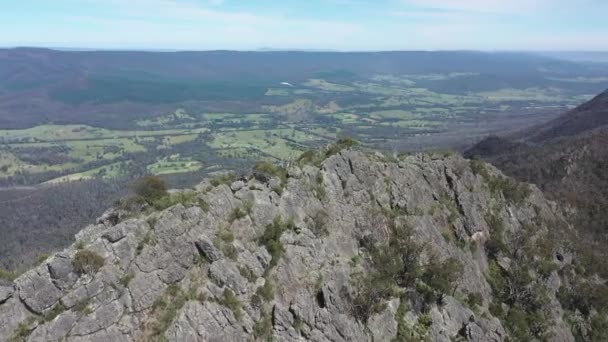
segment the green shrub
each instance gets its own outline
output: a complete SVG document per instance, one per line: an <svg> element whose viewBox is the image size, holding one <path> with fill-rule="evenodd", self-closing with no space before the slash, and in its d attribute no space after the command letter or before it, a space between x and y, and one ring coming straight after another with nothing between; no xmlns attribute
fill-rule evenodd
<svg viewBox="0 0 608 342"><path fill-rule="evenodd" d="M280 239L283 233L286 231L295 229L294 223L291 219L285 222L279 215L273 221L273 223L268 225L265 230L263 234L259 239L259 243L266 247L266 248L272 257L269 268L273 268L277 264L283 253L285 251Z"/></svg>
<svg viewBox="0 0 608 342"><path fill-rule="evenodd" d="M43 253L38 256L37 263L35 264L40 265L46 261L50 256L48 254L44 253Z"/></svg>
<svg viewBox="0 0 608 342"><path fill-rule="evenodd" d="M604 313L600 313L595 315L591 318L590 327L590 333L589 340L592 342L605 342L608 335L608 316Z"/></svg>
<svg viewBox="0 0 608 342"><path fill-rule="evenodd" d="M324 201L326 199L327 195L324 183L324 178L323 173L319 171L317 174L315 182L316 183L311 186L311 190L320 201Z"/></svg>
<svg viewBox="0 0 608 342"><path fill-rule="evenodd" d="M509 332L512 338L517 341L522 341L547 340L548 336L548 329L550 324L547 318L541 312L533 312L517 307L511 307L504 321Z"/></svg>
<svg viewBox="0 0 608 342"><path fill-rule="evenodd" d="M514 204L519 205L523 204L530 195L531 191L528 185L524 183L520 183L510 178L503 177L499 176L494 176L489 180L488 185L491 192L495 194L502 193L506 200Z"/></svg>
<svg viewBox="0 0 608 342"><path fill-rule="evenodd" d="M220 185L231 185L235 180L236 182L237 176L233 173L226 173L215 177L210 180L210 184L214 187L216 187Z"/></svg>
<svg viewBox="0 0 608 342"><path fill-rule="evenodd" d="M1 268L0 269L0 279L8 281L14 281L17 277L18 275L14 272L5 270Z"/></svg>
<svg viewBox="0 0 608 342"><path fill-rule="evenodd" d="M451 259L441 263L437 258L431 257L431 263L425 266L420 265L420 255L424 253L425 247L414 240L412 228L405 224L395 224L390 226L390 233L388 243L384 244L375 244L370 250L370 271L353 274L354 292L352 299L353 315L359 320L365 322L372 314L380 312L385 306L385 300L396 294L398 288L415 287L423 291L426 299L434 302L438 296L451 290L454 282L462 271L462 266L458 261ZM420 278L423 282L416 282Z"/></svg>
<svg viewBox="0 0 608 342"><path fill-rule="evenodd" d="M297 316L296 316L294 320L293 327L298 333L300 333L304 327L305 322L304 321L301 317Z"/></svg>
<svg viewBox="0 0 608 342"><path fill-rule="evenodd" d="M578 277L570 280L572 285L569 287L562 286L557 293L557 297L564 309L573 312L578 311L588 318L594 309L601 311L608 311L608 286L604 284L591 282L587 280Z"/></svg>
<svg viewBox="0 0 608 342"><path fill-rule="evenodd" d="M165 181L161 178L156 176L146 176L136 181L133 186L133 190L135 194L147 201L149 204L167 195L167 185Z"/></svg>
<svg viewBox="0 0 608 342"><path fill-rule="evenodd" d="M234 234L229 230L225 229L219 232L219 236L222 241L226 243L232 243L235 239Z"/></svg>
<svg viewBox="0 0 608 342"><path fill-rule="evenodd" d="M257 294L263 299L267 302L273 301L274 297L274 287L270 279L267 277L265 282L263 286L259 287L256 291L256 295Z"/></svg>
<svg viewBox="0 0 608 342"><path fill-rule="evenodd" d="M422 281L434 290L439 296L451 293L453 289L453 285L459 278L463 271L463 265L457 260L453 258L450 258L444 261L439 261L439 258L435 256L431 256L428 264L424 268L421 277Z"/></svg>
<svg viewBox="0 0 608 342"><path fill-rule="evenodd" d="M81 274L94 274L103 266L105 262L104 258L92 251L88 250L79 250L72 261L73 266L76 273Z"/></svg>
<svg viewBox="0 0 608 342"><path fill-rule="evenodd" d="M222 251L223 254L230 259L236 261L238 257L238 252L237 248L233 244L234 239L234 234L226 228L223 228L219 233L217 237L214 241L214 246Z"/></svg>
<svg viewBox="0 0 608 342"><path fill-rule="evenodd" d="M469 161L469 164L472 171L475 175L479 175L483 177L486 181L490 179L490 176L486 166L485 162L479 159L474 158Z"/></svg>
<svg viewBox="0 0 608 342"><path fill-rule="evenodd" d="M360 144L359 143L359 142L349 137L345 137L340 139L335 143L329 146L326 151L325 156L326 158L334 155L338 153L344 149L353 147Z"/></svg>
<svg viewBox="0 0 608 342"><path fill-rule="evenodd" d="M276 177L281 180L281 184L283 187L286 183L288 177L287 170L272 163L264 161L255 164L254 169L254 175L258 180L262 182L266 182L272 178Z"/></svg>
<svg viewBox="0 0 608 342"><path fill-rule="evenodd" d="M398 324L397 329L397 336L391 342L423 342L430 341L430 337L428 336L429 328L431 327L432 323L431 317L427 314L421 314L418 318L415 324L408 323L405 318L406 310L405 299L402 299L396 314L396 319Z"/></svg>
<svg viewBox="0 0 608 342"><path fill-rule="evenodd" d="M259 340L265 340L270 337L273 327L272 316L267 310L263 310L260 319L255 323L254 328L254 336Z"/></svg>
<svg viewBox="0 0 608 342"><path fill-rule="evenodd" d="M320 156L316 151L312 150L308 150L301 154L298 159L298 163L301 165L317 165L321 163L322 162L322 158L320 158Z"/></svg>
<svg viewBox="0 0 608 342"><path fill-rule="evenodd" d="M123 210L129 212L141 212L147 204L149 204L147 200L142 197L138 196L134 196L132 197L122 198L114 202L113 206L117 209Z"/></svg>
<svg viewBox="0 0 608 342"><path fill-rule="evenodd" d="M223 244L221 249L223 254L228 258L234 261L236 261L238 258L238 251L236 247L232 244Z"/></svg>
<svg viewBox="0 0 608 342"><path fill-rule="evenodd" d="M148 231L147 233L139 243L136 249L136 255L140 255L143 250L146 246L155 246L158 242L155 233L152 231Z"/></svg>
<svg viewBox="0 0 608 342"><path fill-rule="evenodd" d="M232 290L226 288L224 290L223 297L219 303L224 306L230 309L239 321L242 319L243 312L242 311L242 306L240 302Z"/></svg>
<svg viewBox="0 0 608 342"><path fill-rule="evenodd" d="M486 223L488 224L490 232L490 239L486 242L485 247L488 253L488 256L495 259L499 254L506 254L508 250L505 240L504 233L505 230L504 223L501 217L494 213L488 213L485 217Z"/></svg>
<svg viewBox="0 0 608 342"><path fill-rule="evenodd" d="M248 267L239 265L238 267L240 275L247 279L249 281L247 282L254 283L257 279L257 277L252 270Z"/></svg>
<svg viewBox="0 0 608 342"><path fill-rule="evenodd" d="M241 206L239 207L234 208L229 217L228 220L231 223L237 220L238 220L242 219L251 214L254 205L253 201L247 200L242 202Z"/></svg>
<svg viewBox="0 0 608 342"><path fill-rule="evenodd" d="M297 162L301 165L310 165L319 166L323 161L332 156L347 148L353 147L359 144L356 140L347 137L340 139L333 144L329 145L324 151L318 152L312 150L306 151L300 155Z"/></svg>
<svg viewBox="0 0 608 342"><path fill-rule="evenodd" d="M466 302L469 307L470 308L474 310L478 307L482 306L483 304L483 298L481 294L477 292L478 293L470 293L467 295Z"/></svg>
<svg viewBox="0 0 608 342"><path fill-rule="evenodd" d="M150 325L151 332L153 336L162 336L176 318L179 311L189 300L197 300L196 291L192 290L188 292L184 292L177 284L171 284L165 291L164 295L155 302L152 307L153 311L153 319Z"/></svg>
<svg viewBox="0 0 608 342"><path fill-rule="evenodd" d="M25 341L30 334L31 334L33 330L31 330L28 323L24 322L21 322L18 327L13 334L11 341Z"/></svg>
<svg viewBox="0 0 608 342"><path fill-rule="evenodd" d="M119 282L123 287L127 287L132 280L134 279L135 275L133 272L128 272L130 273L126 273L119 281Z"/></svg>
<svg viewBox="0 0 608 342"><path fill-rule="evenodd" d="M462 215L460 211L457 206L456 202L451 198L448 196L441 196L439 200L440 204L444 206L449 212L448 221L451 224L455 223L457 219L459 219Z"/></svg>
<svg viewBox="0 0 608 342"><path fill-rule="evenodd" d="M44 321L46 322L50 322L52 321L66 310L64 306L60 303L58 303L49 311L44 315Z"/></svg>
<svg viewBox="0 0 608 342"><path fill-rule="evenodd" d="M153 200L150 204L157 210L163 210L174 206L178 204L181 204L185 206L193 206L198 204L195 192L180 192L172 194L167 194L157 199Z"/></svg>
<svg viewBox="0 0 608 342"><path fill-rule="evenodd" d="M87 298L76 303L72 309L74 312L81 313L89 313L87 312L91 310L89 308L90 300L91 299Z"/></svg>
<svg viewBox="0 0 608 342"><path fill-rule="evenodd" d="M210 207L209 208L209 204L206 201L202 199L198 199L198 205L204 212L208 212Z"/></svg>
<svg viewBox="0 0 608 342"><path fill-rule="evenodd" d="M385 300L389 298L394 292L394 281L383 274L376 272L369 273L359 272L351 275L353 284L354 293L352 299L352 313L355 318L364 323L374 314L382 312L386 307Z"/></svg>
<svg viewBox="0 0 608 342"><path fill-rule="evenodd" d="M491 302L488 308L490 313L495 317L502 321L506 318L506 314L501 303L495 302Z"/></svg>
<svg viewBox="0 0 608 342"><path fill-rule="evenodd" d="M530 275L529 264L522 261L517 261L512 263L509 271L504 270L492 259L486 278L492 289L494 297L490 309L491 313L501 319L512 336L516 340L543 340L547 338L548 329L551 324L548 314L543 311L548 301L547 288L541 283L536 282ZM506 313L502 308L502 304L506 304L508 308Z"/></svg>
<svg viewBox="0 0 608 342"><path fill-rule="evenodd" d="M551 260L545 259L543 258L535 262L535 268L539 275L544 279L548 279L555 270L556 272L559 268L557 264Z"/></svg>

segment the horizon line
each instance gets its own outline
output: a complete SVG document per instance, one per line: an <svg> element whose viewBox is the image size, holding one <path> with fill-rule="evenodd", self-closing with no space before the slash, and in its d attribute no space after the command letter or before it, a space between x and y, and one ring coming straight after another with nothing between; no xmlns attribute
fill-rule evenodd
<svg viewBox="0 0 608 342"><path fill-rule="evenodd" d="M32 45L0 45L0 49L5 50L32 49L71 52L154 52L162 53L197 52L300 52L323 53L379 53L402 52L473 52L496 53L608 53L608 49L604 50L580 49L582 50L567 50L559 49L553 50L541 49L537 50L531 49L490 49L486 50L482 49L410 49L412 50L404 49L353 50L327 49L303 48L271 48L265 47L254 49L224 49L220 48L214 49L189 49L167 48L154 48L128 47L124 48L116 47L80 47Z"/></svg>

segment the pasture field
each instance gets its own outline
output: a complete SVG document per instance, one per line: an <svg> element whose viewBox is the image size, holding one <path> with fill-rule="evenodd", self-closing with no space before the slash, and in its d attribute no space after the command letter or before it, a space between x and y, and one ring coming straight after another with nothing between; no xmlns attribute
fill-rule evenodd
<svg viewBox="0 0 608 342"><path fill-rule="evenodd" d="M82 172L70 174L50 180L45 182L45 184L55 184L68 182L75 181L79 181L91 179L96 178L104 178L102 179L114 178L128 174L128 163L119 162L117 163L113 163L99 167L95 168Z"/></svg>
<svg viewBox="0 0 608 342"><path fill-rule="evenodd" d="M296 159L306 148L309 143L320 140L319 138L301 131L294 129L273 129L271 130L253 130L247 131L225 132L214 134L212 140L208 145L213 148L224 150L242 149L249 150L255 150L264 155L280 160Z"/></svg>
<svg viewBox="0 0 608 342"><path fill-rule="evenodd" d="M378 148L401 148L425 146L432 140L433 147L446 147L462 135L481 134L505 127L505 116L523 111L531 114L557 108L569 108L590 99L588 95L570 93L553 87L497 88L489 90L454 93L439 91L437 85L479 77L476 73L454 72L441 74L376 74L364 79L335 79L314 78L287 84L277 84L267 88L262 101L238 105L244 110L215 110L177 108L162 114L133 120L132 125L124 129L111 129L82 124L46 124L24 129L0 130L0 181L11 184L56 183L95 178L113 178L145 173L160 175L170 175L193 172L211 172L221 165L244 165L240 161L251 163L256 160L294 160L305 150L327 144L343 136L353 136L367 146ZM604 80L580 77L558 79L564 83L599 82ZM520 115L521 123L535 122Z"/></svg>
<svg viewBox="0 0 608 342"><path fill-rule="evenodd" d="M169 157L161 159L154 163L147 166L148 171L152 174L157 175L162 175L179 173L196 171L202 169L202 165L199 161L194 161L190 158L183 158L178 155L174 155Z"/></svg>

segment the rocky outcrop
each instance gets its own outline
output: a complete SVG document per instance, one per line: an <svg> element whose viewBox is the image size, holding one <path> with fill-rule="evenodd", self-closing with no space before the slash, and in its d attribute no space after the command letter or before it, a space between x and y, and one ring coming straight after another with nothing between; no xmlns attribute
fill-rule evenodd
<svg viewBox="0 0 608 342"><path fill-rule="evenodd" d="M523 202L513 203L503 193L489 190L486 178L472 171L469 161L460 157L422 154L393 158L346 150L325 160L320 167L307 165L288 168L286 182L270 177L261 183L260 177L214 186L205 180L185 201L162 211L132 215L107 213L97 224L85 228L77 236L77 243L19 277L14 283L0 286L0 340L53 341L255 341L272 337L277 341L381 341L404 340L409 330L431 341L505 341L511 333L503 318L493 316L492 303L500 305L495 298L496 286L491 285L487 276L495 264L485 243L497 234L492 222L500 217L505 232L518 233L534 223L535 235L547 231L547 223L561 220L560 212L533 187ZM410 288L400 288L380 300L385 304L363 319L354 312L355 274L369 271L370 244L381 244L388 238L390 221L400 219L412 227L413 238L425 247L421 260L456 260L463 269L450 291L429 302L421 293L427 284L418 281ZM548 338L558 341L574 341L562 320L555 292L547 291L554 309L546 311L554 333ZM90 264L87 272L78 271L85 251L104 260L100 265ZM488 174L500 176L496 170L488 166ZM503 252L500 258L515 259Z"/></svg>

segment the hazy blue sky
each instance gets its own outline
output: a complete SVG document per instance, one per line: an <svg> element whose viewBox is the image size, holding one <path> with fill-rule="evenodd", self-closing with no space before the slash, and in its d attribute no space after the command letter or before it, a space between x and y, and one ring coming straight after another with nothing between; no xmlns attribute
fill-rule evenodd
<svg viewBox="0 0 608 342"><path fill-rule="evenodd" d="M0 46L33 46L105 48L186 49L255 49L266 47L278 48L353 50L470 49L495 50L608 50L608 0L271 0L13 0L0 4Z"/></svg>

